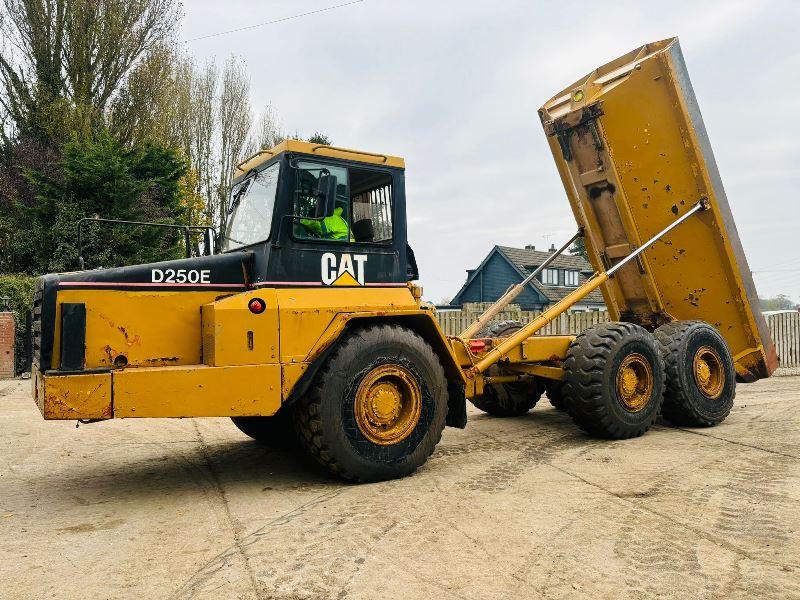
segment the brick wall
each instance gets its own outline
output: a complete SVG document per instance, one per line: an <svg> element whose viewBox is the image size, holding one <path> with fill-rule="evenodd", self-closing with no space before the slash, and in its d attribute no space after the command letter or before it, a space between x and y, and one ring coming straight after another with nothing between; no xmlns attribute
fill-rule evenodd
<svg viewBox="0 0 800 600"><path fill-rule="evenodd" d="M15 325L14 314L11 312L0 312L0 379L13 377L15 368L14 352L15 344Z"/></svg>

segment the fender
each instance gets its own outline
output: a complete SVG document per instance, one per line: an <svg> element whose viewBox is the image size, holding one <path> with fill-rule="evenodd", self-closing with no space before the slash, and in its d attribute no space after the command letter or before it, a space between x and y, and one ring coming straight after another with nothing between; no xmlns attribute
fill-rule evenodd
<svg viewBox="0 0 800 600"><path fill-rule="evenodd" d="M424 310L417 311L399 311L388 314L383 311L374 311L354 313L339 313L325 331L307 357L308 367L294 385L284 404L292 404L307 391L319 370L325 363L341 338L351 329L378 323L394 323L415 331L429 343L440 360L448 382L448 407L447 426L464 428L467 422L464 373L459 366L457 359L431 312Z"/></svg>

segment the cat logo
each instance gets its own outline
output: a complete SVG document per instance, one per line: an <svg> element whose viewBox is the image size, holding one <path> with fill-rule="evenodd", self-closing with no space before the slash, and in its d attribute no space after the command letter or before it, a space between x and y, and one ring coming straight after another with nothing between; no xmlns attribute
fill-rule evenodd
<svg viewBox="0 0 800 600"><path fill-rule="evenodd" d="M363 286L365 283L365 264L367 260L367 255L349 254L343 254L339 257L335 254L327 252L323 254L321 260L321 277L324 285L335 286Z"/></svg>

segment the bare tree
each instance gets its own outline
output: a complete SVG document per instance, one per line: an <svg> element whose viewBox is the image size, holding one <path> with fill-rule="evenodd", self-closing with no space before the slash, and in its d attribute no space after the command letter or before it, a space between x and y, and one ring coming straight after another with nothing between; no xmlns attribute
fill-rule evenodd
<svg viewBox="0 0 800 600"><path fill-rule="evenodd" d="M46 136L87 125L104 118L109 103L124 87L131 72L150 52L162 46L172 35L178 12L176 0L2 0L2 32L5 43L0 50L0 106L17 130ZM68 115L74 122L63 121Z"/></svg>
<svg viewBox="0 0 800 600"><path fill-rule="evenodd" d="M271 104L267 104L256 121L248 148L248 154L253 154L262 149L269 149L284 141L287 137L276 110Z"/></svg>
<svg viewBox="0 0 800 600"><path fill-rule="evenodd" d="M222 235L226 231L227 223L229 190L236 164L244 157L245 147L252 124L252 114L249 97L250 93L250 82L244 65L234 57L230 57L226 62L223 75L221 92L218 102L219 128L219 142L217 196L218 231Z"/></svg>
<svg viewBox="0 0 800 600"><path fill-rule="evenodd" d="M182 123L183 115L189 113L186 106L188 100L188 88L180 79L182 72L181 65L186 61L180 61L178 54L172 46L165 45L151 51L131 72L125 85L111 102L109 110L108 127L118 140L130 146L149 141L158 140L169 145L185 148Z"/></svg>

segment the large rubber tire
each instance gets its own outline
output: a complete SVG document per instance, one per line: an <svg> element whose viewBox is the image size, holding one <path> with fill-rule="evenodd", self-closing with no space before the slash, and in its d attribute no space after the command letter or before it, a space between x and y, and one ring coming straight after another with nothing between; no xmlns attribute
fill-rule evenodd
<svg viewBox="0 0 800 600"><path fill-rule="evenodd" d="M565 377L564 392L568 399L568 411L573 420L581 429L594 436L610 439L624 439L641 436L649 429L659 413L663 399L665 372L664 363L660 348L653 335L641 327L632 323L612 322L597 325L579 334L569 346L565 363ZM641 393L641 406L634 409L626 405L619 391L620 372L625 360L633 360L645 370L649 367L649 376L643 376L642 380L648 379L649 383Z"/></svg>
<svg viewBox="0 0 800 600"><path fill-rule="evenodd" d="M231 417L232 422L241 432L262 444L274 449L287 450L299 448L299 442L292 419L292 406L281 408L276 415L269 417Z"/></svg>
<svg viewBox="0 0 800 600"><path fill-rule="evenodd" d="M564 385L563 381L554 382L556 381L547 383L545 387L547 396L550 403L553 407L560 411L567 411L567 402L564 393Z"/></svg>
<svg viewBox="0 0 800 600"><path fill-rule="evenodd" d="M514 417L523 415L530 411L538 402L543 392L542 386L537 383L527 384L514 383L510 384L489 384L485 385L483 394L470 399L471 403L480 410L496 417ZM480 332L478 337L497 338L507 337L522 328L523 324L517 321L509 320L490 324ZM492 366L487 373L488 376L500 374L499 368Z"/></svg>
<svg viewBox="0 0 800 600"><path fill-rule="evenodd" d="M503 338L508 336L522 328L523 324L519 321L513 320L507 320L491 323L490 323L475 335L476 338Z"/></svg>
<svg viewBox="0 0 800 600"><path fill-rule="evenodd" d="M470 399L473 405L484 412L497 417L515 417L524 415L532 409L538 403L543 391L541 386L537 381L529 384L525 383L486 384L482 395ZM490 376L495 371L494 367L486 374Z"/></svg>
<svg viewBox="0 0 800 600"><path fill-rule="evenodd" d="M441 363L430 345L415 332L396 325L374 325L353 331L343 339L317 374L309 392L295 405L295 422L303 446L313 458L332 474L352 481L371 482L391 479L408 475L426 462L440 440L447 413L447 384ZM366 437L359 425L356 413L356 394L365 378L379 368L397 366L410 374L420 390L421 406L418 420L408 436L390 445L375 443Z"/></svg>
<svg viewBox="0 0 800 600"><path fill-rule="evenodd" d="M661 346L665 362L667 375L665 398L662 411L665 418L677 425L708 427L720 423L729 415L734 403L736 383L735 367L728 347L723 337L710 324L700 321L676 321L659 327L654 334ZM711 398L703 392L695 374L695 358L702 359L703 355L709 356L709 348L715 358L705 364L714 364L711 368L717 377L719 395L713 394Z"/></svg>

